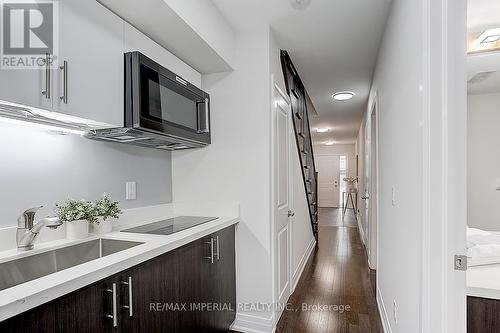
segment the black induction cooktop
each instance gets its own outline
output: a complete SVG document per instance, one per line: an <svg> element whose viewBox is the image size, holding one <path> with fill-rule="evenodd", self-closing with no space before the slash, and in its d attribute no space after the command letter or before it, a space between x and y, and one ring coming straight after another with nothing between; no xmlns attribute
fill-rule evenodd
<svg viewBox="0 0 500 333"><path fill-rule="evenodd" d="M180 216L136 227L124 230L121 232L138 233L149 234L168 235L201 224L212 221L217 219L217 217L188 216L187 216Z"/></svg>

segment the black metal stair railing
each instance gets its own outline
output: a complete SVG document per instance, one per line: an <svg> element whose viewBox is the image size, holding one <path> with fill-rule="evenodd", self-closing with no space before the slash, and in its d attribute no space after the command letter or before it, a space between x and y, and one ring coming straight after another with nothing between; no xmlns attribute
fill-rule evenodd
<svg viewBox="0 0 500 333"><path fill-rule="evenodd" d="M310 214L312 230L316 240L318 237L318 191L317 174L314 159L308 113L306 101L306 94L304 86L289 56L287 51L281 50L281 62L287 93L290 98L294 131L298 150L299 158L301 164L304 186Z"/></svg>

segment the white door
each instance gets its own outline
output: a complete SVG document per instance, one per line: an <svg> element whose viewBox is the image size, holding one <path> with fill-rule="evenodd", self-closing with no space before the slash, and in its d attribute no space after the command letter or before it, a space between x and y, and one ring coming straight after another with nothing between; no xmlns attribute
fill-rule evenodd
<svg viewBox="0 0 500 333"><path fill-rule="evenodd" d="M316 166L318 173L319 206L320 207L340 207L340 191L339 187L340 179L340 157L331 155L326 156L316 156Z"/></svg>
<svg viewBox="0 0 500 333"><path fill-rule="evenodd" d="M122 127L124 123L123 116L124 57L123 53L124 33L124 21L94 0L60 0L59 4L60 30L60 45L59 66L63 66L65 60L67 65L66 81L64 75L64 69L59 69L53 74L57 79L57 95L54 106L59 112ZM67 99L62 99L67 92Z"/></svg>
<svg viewBox="0 0 500 333"><path fill-rule="evenodd" d="M273 146L274 186L273 196L274 216L275 272L275 298L279 304L286 304L290 295L291 279L291 255L290 251L291 247L291 235L290 220L293 215L291 207L290 165L290 151L291 123L290 116L291 112L288 100L276 86L274 89L273 118L273 128L274 148ZM282 311L278 310L277 319Z"/></svg>

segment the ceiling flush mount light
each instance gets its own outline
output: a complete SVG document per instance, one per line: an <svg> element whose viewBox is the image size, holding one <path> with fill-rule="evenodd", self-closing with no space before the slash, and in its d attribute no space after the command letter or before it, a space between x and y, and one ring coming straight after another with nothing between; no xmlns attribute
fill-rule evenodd
<svg viewBox="0 0 500 333"><path fill-rule="evenodd" d="M329 129L327 128L318 128L316 129L317 133L325 133L329 131Z"/></svg>
<svg viewBox="0 0 500 333"><path fill-rule="evenodd" d="M468 33L467 44L468 53L472 53L489 52L496 51L500 50L500 28L492 28L486 30L482 32L472 32Z"/></svg>
<svg viewBox="0 0 500 333"><path fill-rule="evenodd" d="M347 91L342 91L344 92L339 92L335 93L332 95L333 99L337 100L338 101L343 101L351 99L354 97L355 93Z"/></svg>
<svg viewBox="0 0 500 333"><path fill-rule="evenodd" d="M496 42L500 41L500 28L496 28L492 29L489 29L482 33L478 39L479 43L482 44L496 43Z"/></svg>
<svg viewBox="0 0 500 333"><path fill-rule="evenodd" d="M298 10L303 10L307 8L310 5L311 1L312 0L289 0L289 1L293 8L297 9Z"/></svg>

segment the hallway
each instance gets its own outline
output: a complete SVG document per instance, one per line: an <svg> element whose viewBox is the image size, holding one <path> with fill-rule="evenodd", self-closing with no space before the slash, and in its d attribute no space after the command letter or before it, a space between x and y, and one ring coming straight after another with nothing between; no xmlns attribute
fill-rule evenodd
<svg viewBox="0 0 500 333"><path fill-rule="evenodd" d="M319 243L304 270L295 291L290 298L291 308L298 311L288 311L283 314L277 326L276 332L281 333L301 332L316 333L324 332L353 333L374 333L383 332L377 308L375 296L370 279L370 272L368 268L367 260L352 211L347 213L343 222L340 209L324 208L319 210ZM304 303L308 305L337 305L338 309L331 307L332 311L326 309L307 311L301 311Z"/></svg>

